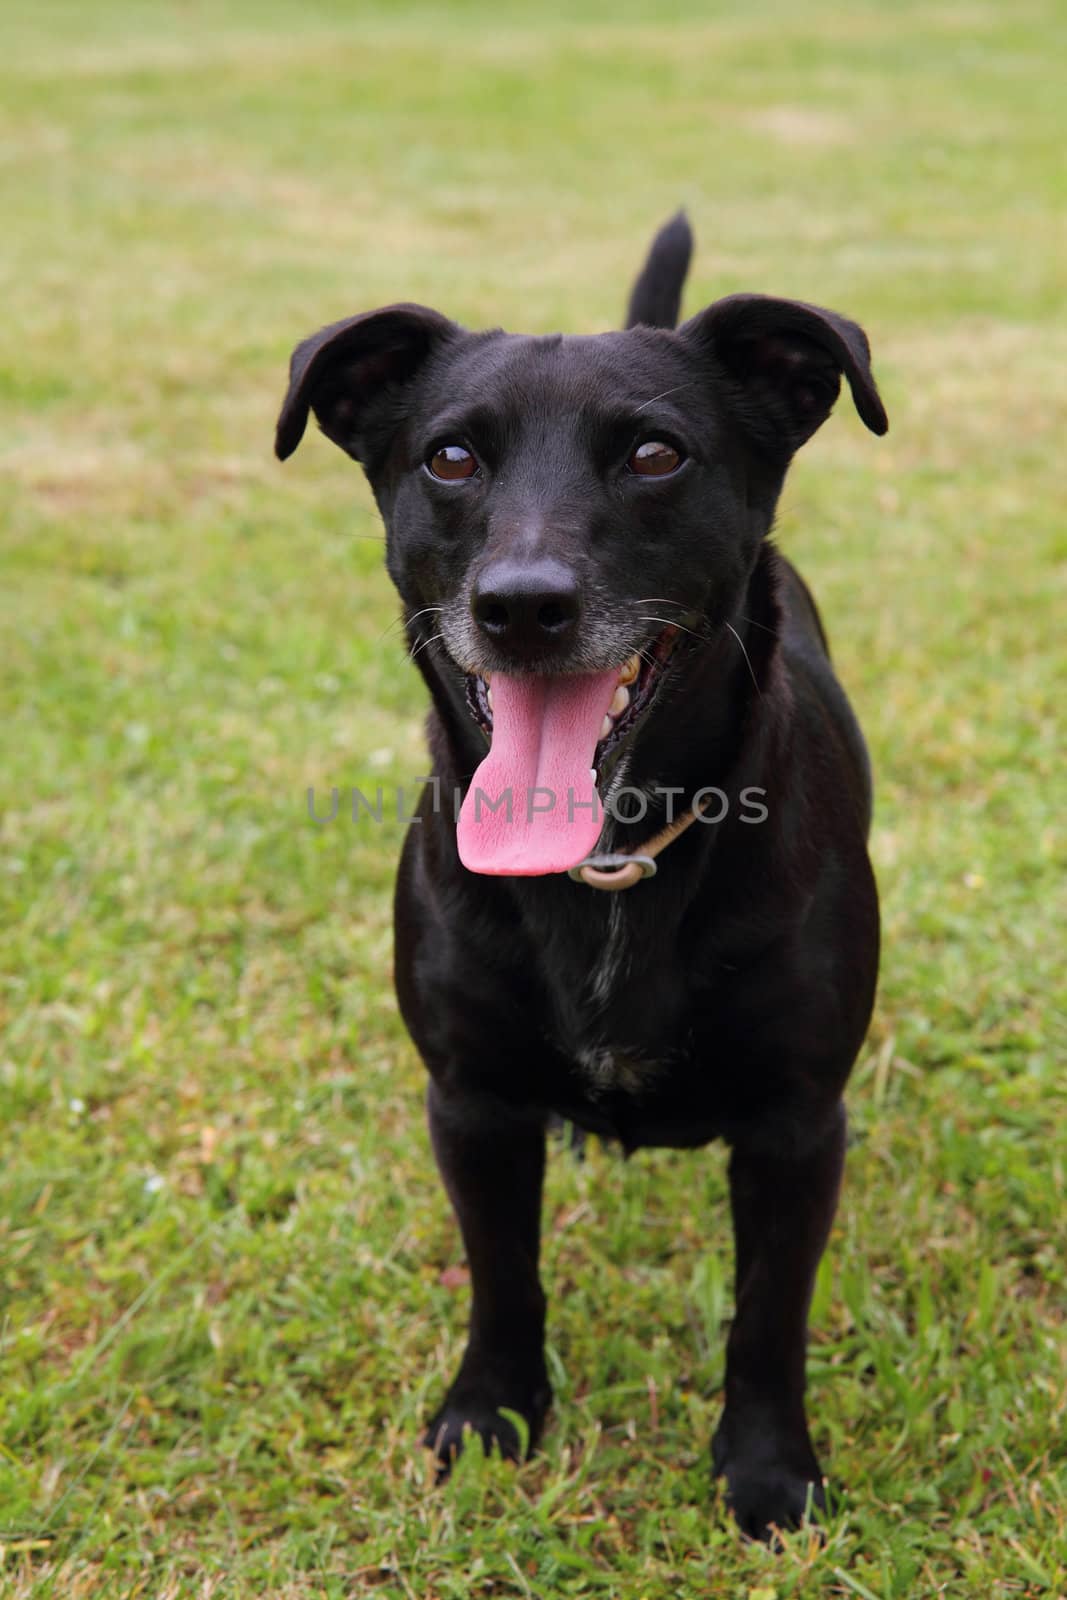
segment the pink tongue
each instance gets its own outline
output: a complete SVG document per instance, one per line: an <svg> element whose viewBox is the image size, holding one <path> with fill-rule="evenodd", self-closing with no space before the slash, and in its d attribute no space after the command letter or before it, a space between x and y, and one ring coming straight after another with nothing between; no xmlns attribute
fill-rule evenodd
<svg viewBox="0 0 1067 1600"><path fill-rule="evenodd" d="M609 708L617 683L617 668L596 674L566 677L492 676L493 722L491 750L477 769L459 815L457 837L460 860L472 872L497 875L538 875L566 871L592 852L603 826L603 812L590 773L603 719Z"/></svg>

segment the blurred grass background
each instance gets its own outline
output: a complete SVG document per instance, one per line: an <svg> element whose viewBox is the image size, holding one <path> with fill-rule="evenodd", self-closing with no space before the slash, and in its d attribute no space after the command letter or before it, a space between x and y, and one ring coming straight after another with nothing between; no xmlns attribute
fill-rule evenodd
<svg viewBox="0 0 1067 1600"><path fill-rule="evenodd" d="M782 5L578 0L572 6L106 0L91 6L45 2L3 16L0 93L2 831L0 861L0 1595L27 1596L738 1596L1062 1595L1066 1592L1063 853L1055 790L1064 663L1063 10L1051 1ZM795 295L853 314L869 331L893 429L875 442L846 405L797 461L780 513L780 541L813 582L874 755L885 952L878 1013L854 1078L848 1186L816 1301L810 1369L814 1436L842 1496L823 1545L798 1534L779 1557L740 1542L708 1480L731 1270L722 1151L553 1160L545 1210L556 1412L542 1455L519 1473L470 1457L447 1489L432 1493L417 1429L460 1351L466 1303L458 1238L429 1160L420 1071L391 996L389 896L401 826L308 822L306 787L409 784L424 768L421 691L396 626L373 507L356 469L315 436L283 471L269 452L291 344L323 322L397 298L424 300L469 324L580 331L614 326L650 231L683 202L699 236L688 309L736 288Z"/></svg>

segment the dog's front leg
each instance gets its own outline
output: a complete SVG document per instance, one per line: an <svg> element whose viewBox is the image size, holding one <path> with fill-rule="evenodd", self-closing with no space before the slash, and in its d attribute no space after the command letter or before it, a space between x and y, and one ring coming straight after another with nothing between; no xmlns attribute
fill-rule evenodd
<svg viewBox="0 0 1067 1600"><path fill-rule="evenodd" d="M825 1504L820 1471L810 1440L804 1405L807 1318L816 1270L831 1227L842 1175L845 1140L845 1114L840 1105L823 1139L802 1158L775 1156L735 1143L729 1167L736 1247L736 1309L727 1349L724 1412L713 1441L713 1468L726 1479L728 1501L745 1533L768 1539L771 1527L793 1527L802 1520L809 1500L819 1509Z"/></svg>
<svg viewBox="0 0 1067 1600"><path fill-rule="evenodd" d="M483 1097L450 1094L432 1084L427 1098L433 1151L461 1227L472 1284L472 1303L467 1347L456 1377L424 1438L445 1471L462 1446L464 1425L470 1425L488 1451L495 1442L506 1457L519 1458L520 1441L513 1423L501 1415L502 1407L519 1413L529 1425L531 1448L538 1436L551 1399L543 1352L545 1301L538 1274L541 1195L545 1157L543 1121L488 1104Z"/></svg>

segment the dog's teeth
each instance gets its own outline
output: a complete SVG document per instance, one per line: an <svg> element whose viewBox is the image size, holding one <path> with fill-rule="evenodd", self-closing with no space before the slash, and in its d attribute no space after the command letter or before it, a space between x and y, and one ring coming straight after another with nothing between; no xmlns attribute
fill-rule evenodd
<svg viewBox="0 0 1067 1600"><path fill-rule="evenodd" d="M491 710L493 706L492 688L487 687L486 692L486 699L489 709Z"/></svg>
<svg viewBox="0 0 1067 1600"><path fill-rule="evenodd" d="M620 716L628 708L630 701L629 690L621 683L616 690L609 708L610 714L615 717Z"/></svg>
<svg viewBox="0 0 1067 1600"><path fill-rule="evenodd" d="M640 668L640 660L639 655L635 653L627 661L620 670L618 680L620 685L628 685L635 681L639 674Z"/></svg>
<svg viewBox="0 0 1067 1600"><path fill-rule="evenodd" d="M601 725L600 734L601 739L606 738L611 732L614 725L613 720L610 714L605 714Z"/></svg>
<svg viewBox="0 0 1067 1600"><path fill-rule="evenodd" d="M592 766L589 770L591 780L595 786L597 782L597 770Z"/></svg>

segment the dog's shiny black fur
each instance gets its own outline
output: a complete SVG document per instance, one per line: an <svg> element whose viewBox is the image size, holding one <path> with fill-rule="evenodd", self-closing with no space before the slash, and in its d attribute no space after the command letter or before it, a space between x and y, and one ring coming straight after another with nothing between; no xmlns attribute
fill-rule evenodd
<svg viewBox="0 0 1067 1600"><path fill-rule="evenodd" d="M438 792L428 788L405 845L396 891L396 979L402 1013L429 1071L432 1146L463 1233L474 1293L468 1343L457 1377L428 1429L427 1442L446 1466L470 1429L514 1456L519 1438L500 1408L521 1413L535 1442L552 1397L543 1356L545 1300L537 1269L546 1123L558 1116L632 1149L728 1141L736 1251L736 1311L728 1341L724 1408L711 1451L742 1529L763 1538L825 1502L804 1408L806 1319L814 1277L836 1208L846 1136L842 1092L870 1018L878 959L878 902L865 844L871 805L868 761L859 728L833 672L815 605L799 576L766 539L789 459L829 414L844 374L864 422L878 434L887 428L861 329L829 311L760 296L730 296L673 330L691 237L681 216L662 231L633 294L627 331L580 339L467 332L427 308L401 305L332 325L296 349L276 445L283 459L297 447L311 408L326 434L364 465L386 524L389 569L403 602L410 643L434 700L428 728ZM451 791L467 787L487 744L468 701L470 671L598 671L651 644L669 622L680 636L651 705L600 781L657 791L641 824L608 823L603 842L633 848L663 827L669 788L677 815L704 785L718 785L730 806L721 822L693 824L660 858L658 874L625 893L597 893L565 876L510 878L472 875L458 861ZM479 626L470 601L488 569L513 575L566 569L581 614L566 638L511 651ZM668 438L685 459L679 471L657 480L636 479L624 466L636 438ZM481 470L464 483L436 482L424 464L450 438L473 450ZM743 793L760 793L765 821L739 804Z"/></svg>

